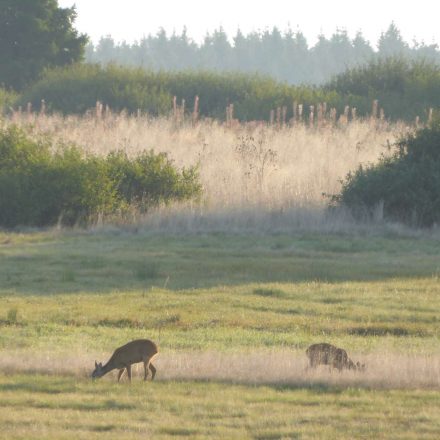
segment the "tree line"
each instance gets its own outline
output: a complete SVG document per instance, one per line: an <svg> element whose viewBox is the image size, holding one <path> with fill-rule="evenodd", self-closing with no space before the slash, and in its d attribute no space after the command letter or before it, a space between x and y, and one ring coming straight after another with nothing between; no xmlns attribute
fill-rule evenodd
<svg viewBox="0 0 440 440"><path fill-rule="evenodd" d="M316 45L310 48L302 33L289 30L283 33L277 29L243 35L239 30L231 43L222 28L208 35L201 45L194 44L185 31L180 35L167 36L163 29L155 36L149 36L131 45L124 43L115 44L111 37L104 37L95 49L88 41L88 37L77 32L73 25L76 17L75 8L59 8L57 0L0 0L0 59L8 61L0 64L0 109L39 108L66 113L81 113L95 106L97 101L117 111L144 112L153 115L168 115L173 109L174 97L187 112L197 97L200 117L235 118L245 121L292 118L295 112L293 104L302 105L304 117L313 109L334 109L337 113L346 112L347 107L356 108L356 114L362 116L371 113L372 103L378 101L386 117L408 119L427 118L431 108L438 108L440 100L440 53L436 44L406 43L394 23L380 37L376 52L359 32L352 41L345 31L338 30L330 39L320 36Z"/></svg>
<svg viewBox="0 0 440 440"><path fill-rule="evenodd" d="M437 44L429 44L414 41L411 45L404 40L397 26L393 23L382 33L375 50L359 31L352 40L345 30L337 30L328 38L319 34L317 43L311 47L301 31L293 32L290 28L283 32L275 26L272 30L255 31L245 35L239 30L231 40L222 28L206 35L201 44L196 44L188 35L186 28L179 34L168 35L163 28L155 35L149 35L131 44L124 41L118 43L110 36L103 36L95 46L91 41L86 47L85 56L88 62L105 64L114 63L126 66L134 66L156 71L207 70L253 73L257 72L291 84L310 84L319 85L328 81L334 76L349 68L388 57L404 57L410 60L429 60L440 64L440 52Z"/></svg>

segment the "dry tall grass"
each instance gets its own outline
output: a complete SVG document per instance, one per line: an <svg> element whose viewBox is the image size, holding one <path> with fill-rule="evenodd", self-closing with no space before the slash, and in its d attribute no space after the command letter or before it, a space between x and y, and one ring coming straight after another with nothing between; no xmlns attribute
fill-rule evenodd
<svg viewBox="0 0 440 440"><path fill-rule="evenodd" d="M419 354L413 356L389 352L380 352L363 355L350 353L351 357L366 364L366 370L362 372L345 370L339 372L322 365L315 370L307 369L308 361L304 352L290 350L262 350L258 351L225 353L211 351L203 352L163 352L153 361L158 370L157 377L158 381L189 380L216 381L241 384L262 385L308 386L319 385L331 386L406 389L426 388L431 389L440 389L440 356ZM78 353L77 356L48 353L10 352L5 351L0 359L0 372L9 374L22 373L30 373L74 376L80 378L89 377L94 365L94 357ZM143 377L143 364L135 364L133 372L134 381L140 381ZM104 380L116 381L117 370L107 375ZM101 355L100 361L106 361L110 354Z"/></svg>
<svg viewBox="0 0 440 440"><path fill-rule="evenodd" d="M15 113L1 124L14 123L26 128L34 135L51 134L57 140L76 143L89 152L104 154L120 148L132 156L141 150L153 149L157 152L167 152L179 167L198 163L204 190L204 197L202 203L169 208L149 218L152 223L162 224L179 214L181 223L201 224L209 218L212 223L224 224L240 217L240 222L252 226L256 224L273 225L282 218L289 224L309 225L322 222L324 209L328 200L322 194L336 194L340 188L340 180L350 171L362 164L375 162L382 153L386 153L386 145L410 129L402 123L389 123L383 120L355 120L349 123L329 124L318 127L310 127L304 124L297 124L280 128L255 123L226 125L213 121L177 124L172 118L151 119L145 116L130 117L124 114L109 114L105 117L45 115Z"/></svg>

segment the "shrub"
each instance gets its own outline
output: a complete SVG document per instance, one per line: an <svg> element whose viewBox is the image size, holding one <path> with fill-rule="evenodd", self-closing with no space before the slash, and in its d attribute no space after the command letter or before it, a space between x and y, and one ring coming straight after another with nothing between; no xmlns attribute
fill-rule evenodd
<svg viewBox="0 0 440 440"><path fill-rule="evenodd" d="M65 114L82 113L94 107L98 100L115 111L126 110L130 113L136 113L138 109L153 115L167 115L172 111L173 96L177 96L179 105L185 99L187 112L192 111L195 95L200 97L200 112L201 116L224 119L226 106L230 103L234 104L234 117L243 120L268 119L271 109L286 106L288 119L293 115L292 105L295 100L304 104L306 109L308 105L326 101L330 106L337 105L343 109L342 103L337 102L337 96L332 92L324 92L311 87L293 87L264 76L234 73L194 72L157 72L147 71L140 68L132 68L110 65L103 67L96 65L77 65L67 68L60 68L48 71L43 77L24 92L15 104L25 106L29 101L35 109L39 108L42 98L46 102L48 110L61 112Z"/></svg>
<svg viewBox="0 0 440 440"><path fill-rule="evenodd" d="M360 167L353 173L349 173L343 183L341 194L332 197L332 204L347 206L357 218L371 217L379 205L383 205L383 215L385 219L397 221L416 226L430 226L440 223L440 119L434 119L430 126L419 130L403 138L393 146L393 154L387 157L383 156L378 164L365 167Z"/></svg>
<svg viewBox="0 0 440 440"><path fill-rule="evenodd" d="M0 87L0 115L7 108L13 105L13 104L17 98L17 94L15 92L11 91L5 89Z"/></svg>
<svg viewBox="0 0 440 440"><path fill-rule="evenodd" d="M268 120L271 110L285 107L287 120L293 117L293 102L303 104L304 116L308 115L310 106L325 102L329 111L333 106L340 114L346 105L356 107L358 117L371 114L372 101L378 99L380 107L384 109L387 118L413 120L416 116L427 119L429 109L438 107L440 100L440 67L436 63L425 61L410 61L404 58L392 58L379 60L347 70L322 87L304 86L294 86L257 74L207 72L209 71L157 72L136 68L122 67L110 64L104 67L98 65L82 64L49 70L16 99L15 105L24 106L31 101L33 109L38 109L43 98L48 110L69 114L76 113L80 114L95 107L97 100L117 112L124 110L135 114L138 109L154 116L169 115L172 109L173 96L177 96L179 105L184 99L187 112L192 112L195 95L199 97L200 116L224 119L227 105L234 103L234 118L244 121L257 120Z"/></svg>
<svg viewBox="0 0 440 440"><path fill-rule="evenodd" d="M47 102L48 111L59 111L67 114L76 113L81 114L90 109L95 107L97 100L117 111L126 110L133 113L140 109L153 115L163 114L170 111L172 104L172 96L156 81L141 69L125 69L111 65L104 69L96 65L84 65L78 64L68 68L59 68L47 71L43 77L24 92L16 103L23 106L31 101L33 108L39 108L42 98Z"/></svg>
<svg viewBox="0 0 440 440"><path fill-rule="evenodd" d="M198 196L201 191L196 166L178 171L164 153L155 155L152 150L130 160L124 153L113 153L105 157L86 155L75 145L58 145L54 148L50 139L32 140L21 130L13 126L0 131L0 226L11 228L18 225L39 226L52 225L59 221L67 225L78 223L85 224L96 219L100 214L108 215L123 211L130 206L135 206L143 212L161 203L168 203L173 200L183 200Z"/></svg>
<svg viewBox="0 0 440 440"><path fill-rule="evenodd" d="M424 60L411 61L402 57L392 57L373 61L364 65L349 69L335 77L325 88L337 92L341 99L349 104L358 108L359 114L366 114L370 112L372 100L379 99L379 105L384 109L386 115L394 119L414 120L415 116L426 117L428 109L438 107L440 100L440 67L437 63Z"/></svg>
<svg viewBox="0 0 440 440"><path fill-rule="evenodd" d="M162 203L166 203L170 200L183 200L198 196L201 192L201 186L198 182L198 171L196 167L184 168L180 173L173 165L165 152L156 154L151 150L142 152L135 158L130 160L125 152L119 151L110 153L107 158L108 171L111 178L115 183L118 196L128 204L137 207L144 212L151 206L156 206Z"/></svg>

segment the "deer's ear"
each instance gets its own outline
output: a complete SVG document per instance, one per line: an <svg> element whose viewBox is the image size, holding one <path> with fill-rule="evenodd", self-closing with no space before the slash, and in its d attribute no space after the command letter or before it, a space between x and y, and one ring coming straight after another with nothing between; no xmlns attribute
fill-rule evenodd
<svg viewBox="0 0 440 440"><path fill-rule="evenodd" d="M99 367L98 366L97 362L96 361L95 359L95 368Z"/></svg>

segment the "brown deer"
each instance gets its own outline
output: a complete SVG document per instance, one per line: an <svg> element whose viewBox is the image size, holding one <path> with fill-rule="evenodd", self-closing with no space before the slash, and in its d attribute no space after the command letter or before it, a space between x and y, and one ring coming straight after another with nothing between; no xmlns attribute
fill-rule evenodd
<svg viewBox="0 0 440 440"><path fill-rule="evenodd" d="M118 378L118 383L125 370L127 371L128 378L131 383L131 365L135 363L144 362L144 379L146 382L148 375L148 369L151 370L153 381L157 370L150 361L158 353L158 349L155 343L146 339L140 339L138 340L134 340L116 349L110 359L104 366L100 363L95 362L95 369L90 377L94 378L98 378L115 369L119 369Z"/></svg>
<svg viewBox="0 0 440 440"><path fill-rule="evenodd" d="M365 369L365 365L358 362L355 364L348 356L345 350L327 343L318 343L310 346L306 351L307 356L310 362L309 368L315 368L319 365L328 365L341 371L345 368L351 370L359 370L363 371Z"/></svg>

